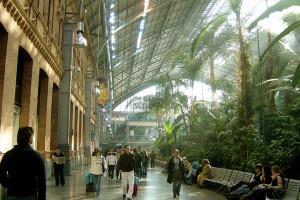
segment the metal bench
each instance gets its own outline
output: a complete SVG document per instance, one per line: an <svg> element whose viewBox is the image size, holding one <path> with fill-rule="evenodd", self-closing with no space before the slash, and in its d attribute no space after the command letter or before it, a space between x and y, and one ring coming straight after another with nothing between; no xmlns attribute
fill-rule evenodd
<svg viewBox="0 0 300 200"><path fill-rule="evenodd" d="M281 200L297 200L299 196L300 184L300 180L290 179L289 180L285 179L285 184L287 184L286 188L287 188L284 196ZM274 200L278 200L280 199L271 199ZM268 197L267 200L270 200Z"/></svg>
<svg viewBox="0 0 300 200"><path fill-rule="evenodd" d="M211 183L208 184L216 188L220 188L221 185L222 187L222 183L224 183L229 182L229 181L232 171L231 169L225 169L225 173L224 170L222 173L224 174L222 178L222 175L221 177L218 181L218 179L208 179L206 180Z"/></svg>
<svg viewBox="0 0 300 200"><path fill-rule="evenodd" d="M218 188L217 192L220 191L221 191L222 194L226 189L227 187L227 185L231 185L234 184L238 175L238 171L237 170L233 170L231 173L231 174L228 180L224 179L224 180L217 183L218 184L220 185L219 190Z"/></svg>

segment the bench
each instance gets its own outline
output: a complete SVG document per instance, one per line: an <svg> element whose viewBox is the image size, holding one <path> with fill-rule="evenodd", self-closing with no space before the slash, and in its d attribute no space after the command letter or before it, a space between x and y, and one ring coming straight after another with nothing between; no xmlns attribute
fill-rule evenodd
<svg viewBox="0 0 300 200"><path fill-rule="evenodd" d="M218 191L225 192L224 187L231 186L238 183L240 181L249 182L253 178L254 174L246 172L244 172L233 170L228 170L223 168L219 169L216 168L215 170L214 179L207 179L205 183L210 183L206 185L209 186L213 184L217 184L222 185L218 188L217 193ZM286 179L285 177L285 185L286 191L284 196L281 200L300 200L299 191L300 193L300 180L290 179ZM270 199L266 198L266 200L278 200L280 199ZM223 191L221 190L223 187Z"/></svg>
<svg viewBox="0 0 300 200"><path fill-rule="evenodd" d="M297 200L299 197L300 184L300 180L290 179L285 179L286 187L286 191L284 196L281 200ZM271 199L274 200L278 200L280 199ZM268 197L267 200L270 200Z"/></svg>
<svg viewBox="0 0 300 200"><path fill-rule="evenodd" d="M220 191L221 187L230 187L237 183L241 181L248 182L250 182L254 175L253 173L239 171L222 168L214 167L212 167L212 171L213 177L212 179L206 179L204 183L205 187L214 186L217 184L221 185L218 189L217 191ZM300 180L290 179L286 179L285 177L285 185L286 191L284 196L281 200L300 200L300 194L299 196L300 188ZM272 199L266 198L266 200L278 200L280 199ZM162 162L163 165L167 162Z"/></svg>

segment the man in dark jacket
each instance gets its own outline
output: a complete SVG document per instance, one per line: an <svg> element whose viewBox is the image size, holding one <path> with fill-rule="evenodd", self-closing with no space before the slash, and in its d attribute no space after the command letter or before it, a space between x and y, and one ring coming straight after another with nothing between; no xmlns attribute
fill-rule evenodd
<svg viewBox="0 0 300 200"><path fill-rule="evenodd" d="M54 169L56 185L57 186L58 186L60 182L63 187L65 184L64 171L65 157L64 153L61 152L59 148L60 147L56 147L55 153L53 153L52 158L51 158L54 163Z"/></svg>
<svg viewBox="0 0 300 200"><path fill-rule="evenodd" d="M31 147L33 140L33 129L30 127L23 127L18 130L17 141L18 145L15 145L14 148L5 153L1 161L0 166L0 182L3 187L7 188L7 193L8 199L20 199L24 200L29 199L34 200L32 199L45 200L46 198L46 184L45 171L44 160L40 154Z"/></svg>
<svg viewBox="0 0 300 200"><path fill-rule="evenodd" d="M120 157L118 165L119 164L120 173L122 177L122 178L123 198L127 197L128 200L132 200L132 196L134 183L135 163L135 159L133 154L130 151L130 146L128 145L127 144L124 148L125 152ZM126 195L127 185L128 183L128 190Z"/></svg>

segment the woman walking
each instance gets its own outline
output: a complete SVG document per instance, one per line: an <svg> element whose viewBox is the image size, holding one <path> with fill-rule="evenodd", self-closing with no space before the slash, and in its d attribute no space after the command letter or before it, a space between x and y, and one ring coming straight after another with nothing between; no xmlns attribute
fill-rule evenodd
<svg viewBox="0 0 300 200"><path fill-rule="evenodd" d="M102 153L100 149L95 149L95 150L92 154L91 168L90 171L91 174L93 179L94 189L96 193L96 197L99 197L100 195L100 191L101 179L103 175L103 174L107 169L107 167L105 159L102 155Z"/></svg>
<svg viewBox="0 0 300 200"><path fill-rule="evenodd" d="M182 180L185 180L184 175L184 169L183 160L179 155L179 151L178 149L174 149L172 158L169 160L168 167L168 182L171 183L173 182L173 195L175 199L177 194L177 196L180 196L180 192L181 184Z"/></svg>

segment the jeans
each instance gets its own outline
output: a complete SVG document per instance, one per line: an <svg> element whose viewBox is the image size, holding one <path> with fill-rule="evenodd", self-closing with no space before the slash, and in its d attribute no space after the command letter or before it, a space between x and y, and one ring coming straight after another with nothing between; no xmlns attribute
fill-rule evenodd
<svg viewBox="0 0 300 200"><path fill-rule="evenodd" d="M35 195L31 196L26 196L22 197L12 196L7 196L6 195L5 200L37 200L38 199L37 196L33 196Z"/></svg>
<svg viewBox="0 0 300 200"><path fill-rule="evenodd" d="M120 166L116 165L116 177L117 179L121 179L121 176L118 175L120 175L119 172L119 167Z"/></svg>
<svg viewBox="0 0 300 200"><path fill-rule="evenodd" d="M155 159L151 159L150 162L150 164L151 168L155 168Z"/></svg>
<svg viewBox="0 0 300 200"><path fill-rule="evenodd" d="M242 195L247 194L251 191L250 190L248 186L249 185L242 185L241 187L237 189L234 193L239 199Z"/></svg>
<svg viewBox="0 0 300 200"><path fill-rule="evenodd" d="M194 169L190 169L188 174L186 178L188 179L188 183L191 184L192 184L192 180L194 176L195 178L196 174L196 170Z"/></svg>
<svg viewBox="0 0 300 200"><path fill-rule="evenodd" d="M178 197L180 192L182 179L181 178L177 178L173 177L173 194L174 196L178 195Z"/></svg>
<svg viewBox="0 0 300 200"><path fill-rule="evenodd" d="M94 189L96 193L96 196L99 196L100 194L101 179L103 175L104 174L96 175L92 174L93 178Z"/></svg>
<svg viewBox="0 0 300 200"><path fill-rule="evenodd" d="M141 178L142 174L142 169L141 165L136 165L136 176L140 178Z"/></svg>
<svg viewBox="0 0 300 200"><path fill-rule="evenodd" d="M114 177L114 169L115 165L108 165L108 174L109 178L113 179Z"/></svg>
<svg viewBox="0 0 300 200"><path fill-rule="evenodd" d="M142 176L147 176L147 169L148 165L145 163L143 163L142 168Z"/></svg>

